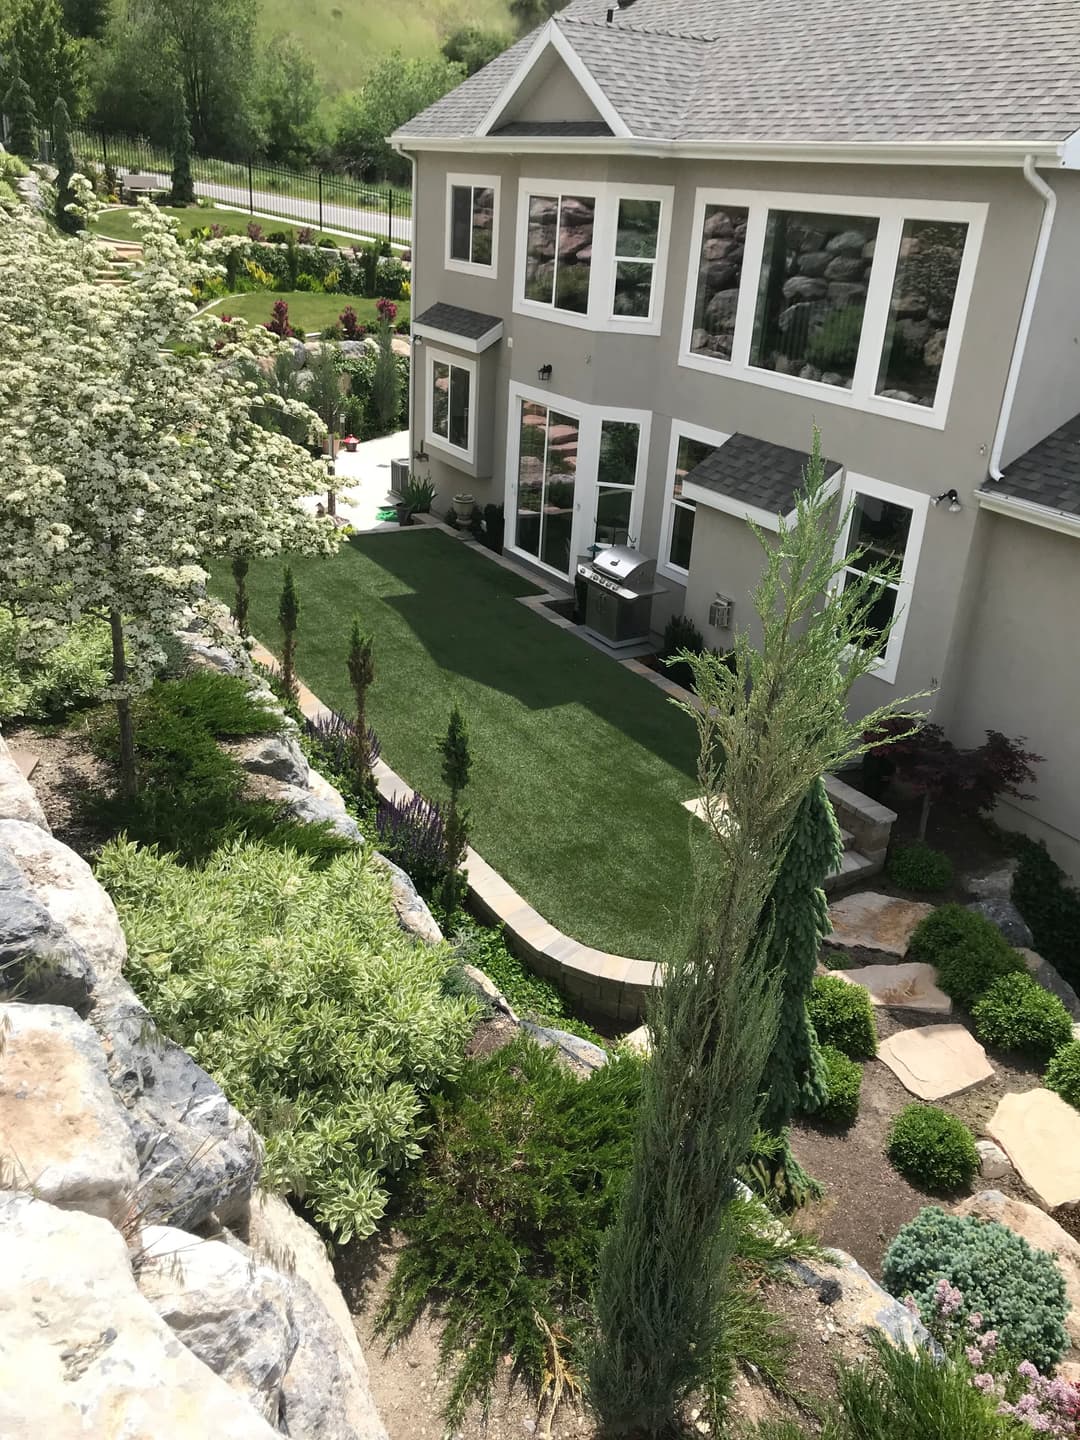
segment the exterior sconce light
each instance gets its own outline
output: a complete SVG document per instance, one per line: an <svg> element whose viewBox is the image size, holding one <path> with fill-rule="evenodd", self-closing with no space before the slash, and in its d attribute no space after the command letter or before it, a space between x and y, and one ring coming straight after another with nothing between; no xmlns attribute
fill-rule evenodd
<svg viewBox="0 0 1080 1440"><path fill-rule="evenodd" d="M537 373L539 381L543 383L547 383L551 380L553 366L549 363L540 366Z"/></svg>
<svg viewBox="0 0 1080 1440"><path fill-rule="evenodd" d="M957 490L954 488L946 491L932 498L931 503L936 506L943 502L948 502L948 509L949 513L960 513L962 507Z"/></svg>

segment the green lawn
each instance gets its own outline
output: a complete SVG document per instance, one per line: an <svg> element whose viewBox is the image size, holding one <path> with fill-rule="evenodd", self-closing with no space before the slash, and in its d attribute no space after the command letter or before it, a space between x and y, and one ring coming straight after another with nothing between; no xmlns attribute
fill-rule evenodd
<svg viewBox="0 0 1080 1440"><path fill-rule="evenodd" d="M351 700L345 664L348 628L355 613L376 638L376 677L368 706L386 761L416 788L437 798L443 794L437 745L454 701L460 703L469 725L474 766L468 797L473 845L546 919L584 943L636 958L658 959L670 953L688 878L690 818L680 803L695 794L696 733L693 724L651 684L515 602L535 588L440 532L357 536L332 558L297 558L292 561L301 607L297 665L302 679L327 703L347 712ZM271 648L278 646L277 610L283 561L252 562L249 579L252 632ZM219 566L213 580L223 598L231 593L227 569Z"/></svg>
<svg viewBox="0 0 1080 1440"><path fill-rule="evenodd" d="M253 217L242 211L223 209L212 206L205 207L195 206L181 208L161 206L162 212L179 220L181 238L189 238L192 229L218 224L226 234L246 234L248 225ZM137 210L133 206L107 210L99 216L94 228L100 234L119 241L137 241L142 237L132 222ZM264 236L272 232L295 233L298 227L277 219L256 218L255 222L262 228ZM341 235L329 235L340 246L348 246L351 242L349 238ZM324 232L312 230L313 240L321 238Z"/></svg>
<svg viewBox="0 0 1080 1440"><path fill-rule="evenodd" d="M269 320L275 302L282 299L288 304L290 321L295 328L303 328L306 332L319 331L336 321L345 307L352 306L360 323L375 324L378 319L375 299L337 294L315 294L304 292L255 291L244 294L228 296L216 305L216 311L247 319L250 323L263 323ZM397 315L399 321L409 319L409 302L399 299Z"/></svg>

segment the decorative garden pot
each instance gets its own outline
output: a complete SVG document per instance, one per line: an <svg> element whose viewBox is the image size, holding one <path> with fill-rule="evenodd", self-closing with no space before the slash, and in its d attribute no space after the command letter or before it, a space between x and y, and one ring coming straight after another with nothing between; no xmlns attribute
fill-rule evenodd
<svg viewBox="0 0 1080 1440"><path fill-rule="evenodd" d="M342 443L347 452L355 452L359 443L356 436L349 435L343 438Z"/></svg>
<svg viewBox="0 0 1080 1440"><path fill-rule="evenodd" d="M407 526L413 523L413 512L411 506L405 501L400 501L395 506L397 523L401 526Z"/></svg>
<svg viewBox="0 0 1080 1440"><path fill-rule="evenodd" d="M460 523L467 524L475 507L475 499L471 493L460 493L453 496L453 507L455 516Z"/></svg>

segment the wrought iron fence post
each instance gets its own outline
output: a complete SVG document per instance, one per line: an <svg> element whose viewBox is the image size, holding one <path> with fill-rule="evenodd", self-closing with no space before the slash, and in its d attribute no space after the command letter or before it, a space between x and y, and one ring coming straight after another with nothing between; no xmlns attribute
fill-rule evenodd
<svg viewBox="0 0 1080 1440"><path fill-rule="evenodd" d="M107 132L103 125L101 129L101 144L103 160L103 169L108 169L109 162L108 159L107 136Z"/></svg>
<svg viewBox="0 0 1080 1440"><path fill-rule="evenodd" d="M251 158L247 162L249 198L249 211L253 216L254 212L253 189L253 175Z"/></svg>
<svg viewBox="0 0 1080 1440"><path fill-rule="evenodd" d="M392 245L393 241L393 192L392 188L388 188L387 193L387 242Z"/></svg>
<svg viewBox="0 0 1080 1440"><path fill-rule="evenodd" d="M323 202L323 173L321 169L317 173L318 185L318 227L321 233L324 227Z"/></svg>

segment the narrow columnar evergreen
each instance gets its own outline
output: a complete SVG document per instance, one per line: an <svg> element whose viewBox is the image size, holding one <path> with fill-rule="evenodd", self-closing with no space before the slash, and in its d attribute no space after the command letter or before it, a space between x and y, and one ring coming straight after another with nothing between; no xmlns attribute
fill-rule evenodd
<svg viewBox="0 0 1080 1440"><path fill-rule="evenodd" d="M70 133L70 119L67 107L62 99L58 99L53 110L52 122L53 162L57 170L56 186L55 217L58 227L68 233L75 233L82 227L79 216L71 212L68 207L76 203L76 196L71 186L71 179L77 168Z"/></svg>
<svg viewBox="0 0 1080 1440"><path fill-rule="evenodd" d="M852 557L843 555L816 435L794 522L781 524L777 537L755 531L765 553L764 573L753 598L762 636L756 648L742 631L728 657L687 654L701 706L684 705L699 731L699 783L707 823L695 846L695 888L682 943L673 952L651 1011L652 1057L647 1067L633 1163L618 1219L603 1250L596 1294L598 1333L589 1366L591 1399L612 1436L660 1436L676 1424L683 1401L700 1384L719 1342L721 1305L734 1236L729 1217L736 1168L746 1155L760 1115L762 1075L777 1031L783 976L768 965L761 917L781 867L796 811L820 774L862 751L861 727L845 713L852 684L872 669L879 640L868 618L883 572L880 566L840 589L834 583Z"/></svg>
<svg viewBox="0 0 1080 1440"><path fill-rule="evenodd" d="M281 669L282 681L288 694L295 695L297 691L295 671L295 649L300 607L291 567L286 565L282 590L279 603L278 618L282 633L282 662Z"/></svg>
<svg viewBox="0 0 1080 1440"><path fill-rule="evenodd" d="M247 578L250 566L249 557L242 555L236 555L232 557L231 566L235 589L232 613L240 635L246 637L248 634L249 594L247 587Z"/></svg>
<svg viewBox="0 0 1080 1440"><path fill-rule="evenodd" d="M182 95L177 98L172 145L171 202L174 206L186 206L195 202L195 189L192 171L192 157L193 143L186 105Z"/></svg>
<svg viewBox="0 0 1080 1440"><path fill-rule="evenodd" d="M329 439L328 483L326 508L328 516L336 515L336 486L334 464L336 437L341 425L344 401L342 386L341 351L337 343L323 342L317 349L309 369L310 379L304 398L311 409L315 411L326 428Z"/></svg>
<svg viewBox="0 0 1080 1440"><path fill-rule="evenodd" d="M451 713L446 735L438 745L443 758L442 777L450 792L446 823L447 874L443 889L442 903L448 913L457 909L464 897L465 884L462 873L467 847L467 814L459 799L469 780L472 763L466 725L459 707L455 705Z"/></svg>
<svg viewBox="0 0 1080 1440"><path fill-rule="evenodd" d="M397 428L397 418L400 406L400 375L392 347L393 335L389 319L384 314L379 321L378 347L372 383L372 397L376 420L380 434L388 434Z"/></svg>
<svg viewBox="0 0 1080 1440"><path fill-rule="evenodd" d="M371 769L371 753L366 712L366 694L375 677L373 650L374 644L373 635L361 631L358 619L353 619L347 665L355 702L354 733L353 739L356 771L358 784L366 790L374 792L374 782Z"/></svg>
<svg viewBox="0 0 1080 1440"><path fill-rule="evenodd" d="M19 69L17 59L10 65L11 78L1 107L7 118L9 130L9 148L14 153L31 164L38 162L38 118L30 90Z"/></svg>

